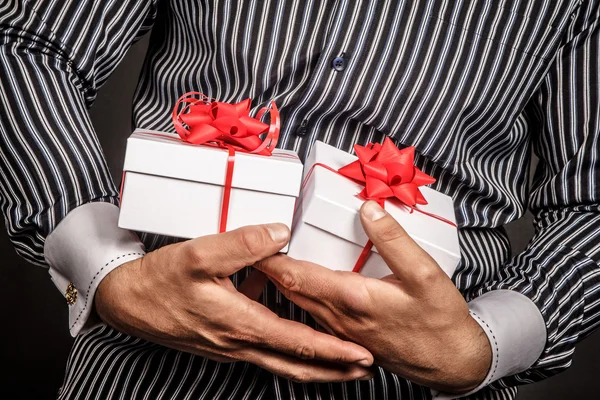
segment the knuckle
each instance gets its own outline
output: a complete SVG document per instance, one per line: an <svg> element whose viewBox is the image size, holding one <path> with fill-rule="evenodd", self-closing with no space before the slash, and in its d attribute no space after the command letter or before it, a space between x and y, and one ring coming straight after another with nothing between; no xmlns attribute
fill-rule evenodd
<svg viewBox="0 0 600 400"><path fill-rule="evenodd" d="M371 287L371 282L367 279L362 282L354 286L352 291L349 291L346 301L347 307L347 315L355 315L353 316L369 314L371 312L370 305L376 304L375 295L374 291Z"/></svg>
<svg viewBox="0 0 600 400"><path fill-rule="evenodd" d="M288 373L287 379L294 382L299 383L305 383L310 381L310 374L305 370L302 370L298 371L293 371Z"/></svg>
<svg viewBox="0 0 600 400"><path fill-rule="evenodd" d="M300 292L302 288L302 284L299 278L296 273L289 269L284 271L281 278L281 284L287 291L292 292Z"/></svg>
<svg viewBox="0 0 600 400"><path fill-rule="evenodd" d="M258 229L246 229L242 231L241 238L241 244L246 252L251 256L255 258L259 258L263 254L263 250L266 244L263 232Z"/></svg>
<svg viewBox="0 0 600 400"><path fill-rule="evenodd" d="M268 332L256 328L256 324L251 320L244 318L236 320L236 327L233 333L238 341L244 343L244 345L251 344L261 346L265 346L269 344L268 339ZM243 307L240 314L244 316L259 314L257 308L261 307L255 301L248 301Z"/></svg>
<svg viewBox="0 0 600 400"><path fill-rule="evenodd" d="M348 361L340 352L333 357L331 361L338 364L347 363Z"/></svg>
<svg viewBox="0 0 600 400"><path fill-rule="evenodd" d="M203 337L207 338L215 352L219 354L234 358L239 358L238 353L248 348L250 343L252 340L251 334L247 332L239 327L231 326L231 324L223 324L215 321L214 326L214 332L209 335L203 333Z"/></svg>
<svg viewBox="0 0 600 400"><path fill-rule="evenodd" d="M415 279L423 283L432 283L437 280L439 276L439 272L437 269L425 264L418 267L415 271Z"/></svg>
<svg viewBox="0 0 600 400"><path fill-rule="evenodd" d="M242 315L254 315L256 314L258 310L257 309L259 306L257 302L251 301L245 301L242 307Z"/></svg>
<svg viewBox="0 0 600 400"><path fill-rule="evenodd" d="M406 238L407 234L403 228L399 224L394 221L394 223L389 224L381 229L378 233L378 237L379 241L384 243L396 241L400 239Z"/></svg>
<svg viewBox="0 0 600 400"><path fill-rule="evenodd" d="M310 346L303 344L298 344L295 349L294 353L296 357L307 360L314 359L316 355L314 348Z"/></svg>
<svg viewBox="0 0 600 400"><path fill-rule="evenodd" d="M190 244L184 246L182 250L185 258L191 263L197 265L203 265L206 258L205 250L199 246Z"/></svg>
<svg viewBox="0 0 600 400"><path fill-rule="evenodd" d="M181 255L183 259L180 266L184 272L191 274L199 273L203 271L207 268L209 263L208 258L207 250L197 245L187 244L181 247Z"/></svg>

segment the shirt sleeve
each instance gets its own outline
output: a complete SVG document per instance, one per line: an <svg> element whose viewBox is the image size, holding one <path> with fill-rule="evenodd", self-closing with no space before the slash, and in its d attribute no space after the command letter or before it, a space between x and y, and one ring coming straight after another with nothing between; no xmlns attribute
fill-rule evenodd
<svg viewBox="0 0 600 400"><path fill-rule="evenodd" d="M118 203L118 193L111 177L87 110L94 101L97 91L122 59L130 45L151 27L156 9L155 0L79 1L9 0L0 6L0 202L9 236L18 254L33 264L48 267L55 283L64 294L66 283L77 281L75 289L86 294L87 299L80 298L70 307L71 320L75 319L83 303L90 301L99 280L89 289L84 277L93 276L106 264L105 259L120 256L110 252L143 253L140 240L118 230L114 217ZM58 227L65 225L62 233L54 239L54 248L65 250L52 252L48 264L44 255L46 241ZM87 313L81 313L76 325L71 324L72 335L78 333L85 324L91 307L87 306ZM71 223L61 222L84 204L103 203L108 207L88 207L88 211L70 216ZM95 251L85 252L73 244L75 239L85 246L96 246ZM92 241L83 244L82 237ZM112 267L121 265L113 262Z"/></svg>
<svg viewBox="0 0 600 400"><path fill-rule="evenodd" d="M500 389L543 379L570 367L576 344L595 330L600 324L600 41L600 9L597 1L583 1L572 19L567 38L560 48L537 92L526 109L533 133L533 149L540 160L531 187L530 208L534 214L535 234L526 249L501 269L496 279L479 289L468 300L472 315L480 324L490 339L494 359L484 385L491 383L491 388Z"/></svg>

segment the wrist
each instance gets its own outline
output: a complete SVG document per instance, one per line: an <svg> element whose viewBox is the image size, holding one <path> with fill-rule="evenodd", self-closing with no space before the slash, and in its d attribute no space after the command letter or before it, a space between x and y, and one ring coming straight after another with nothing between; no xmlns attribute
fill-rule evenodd
<svg viewBox="0 0 600 400"><path fill-rule="evenodd" d="M102 280L98 286L94 300L94 311L101 320L114 328L119 329L123 315L127 314L126 306L135 304L135 297L136 287L141 281L137 275L137 271L139 271L143 258L140 258L123 264L113 270Z"/></svg>
<svg viewBox="0 0 600 400"><path fill-rule="evenodd" d="M444 374L447 378L441 380L435 389L448 393L458 394L470 392L481 384L486 377L492 362L492 351L489 340L480 325L469 315L456 331L455 348L455 352L448 354L448 362L445 369Z"/></svg>

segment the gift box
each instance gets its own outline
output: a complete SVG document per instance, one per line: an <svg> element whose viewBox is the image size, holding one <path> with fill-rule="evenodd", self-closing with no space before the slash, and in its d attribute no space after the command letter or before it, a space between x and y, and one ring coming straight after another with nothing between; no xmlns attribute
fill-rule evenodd
<svg viewBox="0 0 600 400"><path fill-rule="evenodd" d="M296 259L309 261L336 270L356 271L373 278L380 278L392 273L374 247L367 246L370 242L361 225L359 211L367 196L365 192L369 189L372 198L377 199L419 245L434 258L448 276L452 276L460 259L460 254L452 198L425 186L418 188L416 184L401 185L402 180L428 182L434 181L413 166L410 152L399 151L388 138L383 146L394 146L386 156L388 160L385 165L377 161L376 150L380 150L379 144L374 148L355 147L358 153L366 158L364 163L358 161L357 157L318 141L314 145L305 164L303 188L296 212L293 231L288 255ZM416 205L408 205L400 199L412 198ZM367 189L364 182L360 182L362 176L371 185ZM376 179L378 173L384 174L381 182ZM403 168L409 160L411 164L409 169Z"/></svg>
<svg viewBox="0 0 600 400"><path fill-rule="evenodd" d="M192 238L218 233L225 213L226 230L232 230L243 226L279 222L291 227L295 202L300 190L303 167L295 152L275 149L268 156L237 151L234 155L235 163L230 180L230 195L227 209L223 210L228 168L232 167L232 155L228 148L188 143L175 134L138 129L128 139L124 166L119 223L120 228L184 238Z"/></svg>

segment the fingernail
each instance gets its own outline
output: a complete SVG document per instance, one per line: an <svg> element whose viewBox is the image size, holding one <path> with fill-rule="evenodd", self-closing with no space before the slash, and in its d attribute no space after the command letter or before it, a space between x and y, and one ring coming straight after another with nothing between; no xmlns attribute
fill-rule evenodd
<svg viewBox="0 0 600 400"><path fill-rule="evenodd" d="M361 360L356 362L357 365L365 367L369 367L373 364L372 363L370 360L366 359L363 359Z"/></svg>
<svg viewBox="0 0 600 400"><path fill-rule="evenodd" d="M277 243L282 243L288 240L289 232L288 228L282 224L270 224L266 226L266 227L273 241Z"/></svg>
<svg viewBox="0 0 600 400"><path fill-rule="evenodd" d="M383 218L386 214L385 210L375 201L370 200L365 203L363 207L363 213L367 219L373 222Z"/></svg>
<svg viewBox="0 0 600 400"><path fill-rule="evenodd" d="M370 380L374 378L374 374L372 373L369 374L358 379L359 380L366 381Z"/></svg>

